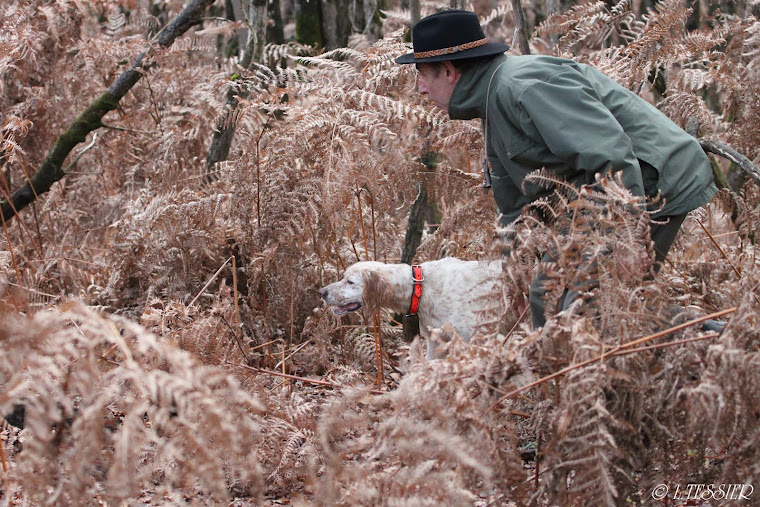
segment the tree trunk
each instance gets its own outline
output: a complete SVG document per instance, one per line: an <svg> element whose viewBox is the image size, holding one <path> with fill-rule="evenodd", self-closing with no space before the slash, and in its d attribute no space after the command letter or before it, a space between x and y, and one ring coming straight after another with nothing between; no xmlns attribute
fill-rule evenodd
<svg viewBox="0 0 760 507"><path fill-rule="evenodd" d="M330 50L347 46L349 37L353 33L351 18L349 14L351 5L350 0L321 0L322 24L322 30L324 46L325 50Z"/></svg>
<svg viewBox="0 0 760 507"><path fill-rule="evenodd" d="M351 15L351 20L355 31L367 36L370 42L375 42L382 37L382 27L381 10L386 9L388 4L387 0L357 0L352 3L353 7Z"/></svg>
<svg viewBox="0 0 760 507"><path fill-rule="evenodd" d="M528 42L528 32L526 24L525 15L521 4L521 0L511 0L515 21L516 28L515 35L515 39L522 55L526 55L530 54L530 48Z"/></svg>
<svg viewBox="0 0 760 507"><path fill-rule="evenodd" d="M420 0L410 0L409 4L410 14L410 20L411 26L415 25L421 18Z"/></svg>
<svg viewBox="0 0 760 507"><path fill-rule="evenodd" d="M280 3L280 0L270 0L267 7L268 11L268 17L271 22L267 24L266 42L274 44L282 44L285 42L283 21Z"/></svg>
<svg viewBox="0 0 760 507"><path fill-rule="evenodd" d="M7 220L15 216L20 211L50 189L53 184L64 177L63 163L73 148L78 144L85 141L89 133L103 126L102 119L107 113L117 108L120 101L142 76L144 70L143 63L145 58L152 49L148 49L137 57L129 68L120 75L80 116L75 119L56 141L54 146L38 169L21 188L14 192L10 201L4 200L0 202L3 218ZM205 11L215 0L191 0L179 15L175 18L156 35L153 41L159 48L166 48L172 45L175 40L193 26L200 23Z"/></svg>
<svg viewBox="0 0 760 507"><path fill-rule="evenodd" d="M249 68L252 62L261 62L263 55L263 49L266 42L266 35L268 18L267 11L267 0L249 0L249 4L247 20L249 29L246 44L246 49L241 64L245 69Z"/></svg>
<svg viewBox="0 0 760 507"><path fill-rule="evenodd" d="M206 181L212 180L214 168L217 163L227 159L236 130L237 111L239 104L239 97L245 98L248 92L239 92L233 87L227 91L224 117L220 121L214 132L207 156L206 165ZM248 34L245 48L241 62L243 68L248 69L253 62L260 62L263 58L263 49L266 42L267 24L268 17L267 12L267 0L250 0L247 11Z"/></svg>
<svg viewBox="0 0 760 507"><path fill-rule="evenodd" d="M420 245L427 213L428 203L428 195L426 182L423 179L416 184L417 195L411 207L408 222L401 259L401 263L412 264L417 249Z"/></svg>
<svg viewBox="0 0 760 507"><path fill-rule="evenodd" d="M322 17L320 0L295 0L295 19L296 41L302 44L323 47L324 43L322 35Z"/></svg>

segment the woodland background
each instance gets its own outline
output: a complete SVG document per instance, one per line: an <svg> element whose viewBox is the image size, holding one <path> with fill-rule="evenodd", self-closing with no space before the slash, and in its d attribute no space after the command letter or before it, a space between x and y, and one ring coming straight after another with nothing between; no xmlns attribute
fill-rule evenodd
<svg viewBox="0 0 760 507"><path fill-rule="evenodd" d="M760 354L758 350L760 277L755 250L760 204L757 174L747 164L760 156L760 3L667 0L610 2L522 1L530 52L565 56L595 65L657 106L704 141L728 145L747 157L743 167L712 155L722 191L709 205L691 214L660 275L652 281L647 216L613 180L602 191L568 203L569 190L543 173L535 179L557 187L557 198L525 213L511 231L497 231L493 199L480 188L481 137L478 122L450 122L415 93L415 69L392 62L406 51L409 19L449 6L443 3L205 1L186 33L168 42L148 42L186 7L180 0L6 0L0 12L0 187L4 199L0 243L0 413L4 414L0 495L8 505L73 504L396 505L651 504L654 486L699 483L760 484ZM425 362L423 342L406 343L392 314L357 314L338 319L322 306L317 292L356 260L421 261L447 256L483 260L503 256L507 287L469 345L444 328L435 338L447 343L443 360ZM524 320L525 296L538 252L550 247L560 253L552 273L555 289L599 278L592 300L573 315L561 314L536 333ZM472 5L490 38L516 46L513 3L480 0ZM720 337L683 322L717 312L728 325ZM553 234L571 212L592 217L569 239ZM134 81L116 103L102 97L125 71Z"/></svg>

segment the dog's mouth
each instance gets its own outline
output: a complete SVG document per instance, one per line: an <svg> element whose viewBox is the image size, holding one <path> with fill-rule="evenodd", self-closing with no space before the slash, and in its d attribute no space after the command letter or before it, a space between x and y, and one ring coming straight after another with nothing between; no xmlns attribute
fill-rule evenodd
<svg viewBox="0 0 760 507"><path fill-rule="evenodd" d="M339 316L345 315L347 313L359 310L363 305L360 303L356 302L354 303L350 303L342 306L334 307L333 310L334 315Z"/></svg>

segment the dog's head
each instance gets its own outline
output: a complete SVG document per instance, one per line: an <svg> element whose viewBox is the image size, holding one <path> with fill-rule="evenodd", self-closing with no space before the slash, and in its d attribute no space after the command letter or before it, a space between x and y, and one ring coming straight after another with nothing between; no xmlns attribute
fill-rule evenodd
<svg viewBox="0 0 760 507"><path fill-rule="evenodd" d="M344 315L349 312L356 311L365 306L371 309L375 309L386 305L392 297L390 280L383 271L384 263L365 261L356 263L348 268L341 280L320 289L320 295L327 304L333 307L333 313L338 316Z"/></svg>

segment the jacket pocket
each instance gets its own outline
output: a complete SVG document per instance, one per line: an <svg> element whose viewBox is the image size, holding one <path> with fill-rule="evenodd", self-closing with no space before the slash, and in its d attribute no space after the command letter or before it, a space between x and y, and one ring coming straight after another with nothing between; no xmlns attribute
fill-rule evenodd
<svg viewBox="0 0 760 507"><path fill-rule="evenodd" d="M508 159L514 159L520 155L524 152L534 144L533 140L526 136L520 136L517 138L513 138L511 143L509 143L504 151Z"/></svg>

